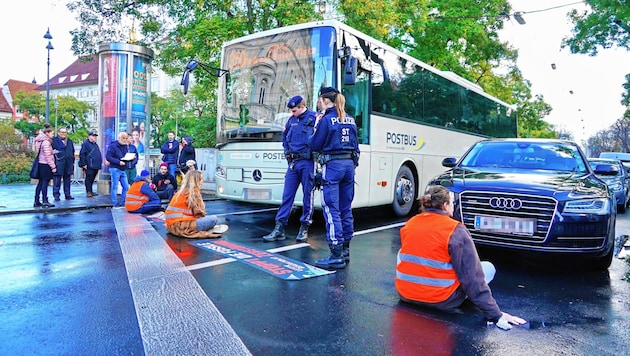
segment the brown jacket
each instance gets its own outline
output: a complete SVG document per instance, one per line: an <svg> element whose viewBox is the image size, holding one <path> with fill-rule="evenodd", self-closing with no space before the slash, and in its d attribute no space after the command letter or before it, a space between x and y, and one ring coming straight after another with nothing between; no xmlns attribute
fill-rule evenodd
<svg viewBox="0 0 630 356"><path fill-rule="evenodd" d="M177 221L171 224L167 219L166 230L170 233L179 237L192 238L218 238L222 236L220 234L216 234L211 231L198 231L196 220L187 220ZM202 203L201 196L198 196L200 204L193 204L193 207L187 207L192 211L192 215L197 219L206 216L205 205ZM184 193L179 193L170 201L169 206L177 206L179 200L183 205L187 197L185 196L178 196Z"/></svg>

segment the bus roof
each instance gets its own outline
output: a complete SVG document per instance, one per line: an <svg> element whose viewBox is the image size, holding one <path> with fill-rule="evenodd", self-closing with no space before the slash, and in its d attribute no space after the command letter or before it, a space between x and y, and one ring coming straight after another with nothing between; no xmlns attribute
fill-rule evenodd
<svg viewBox="0 0 630 356"><path fill-rule="evenodd" d="M223 49L231 45L245 41L259 38L271 35L304 29L329 26L336 29L340 29L360 37L369 39L369 41L375 44L379 47L395 53L399 56L418 65L423 68L432 72L463 87L511 109L516 111L516 105L509 104L487 93L478 85L469 81L450 71L442 71L427 64L418 59L408 55L382 42L347 25L337 20L322 20L287 26L259 32L228 41L223 44Z"/></svg>

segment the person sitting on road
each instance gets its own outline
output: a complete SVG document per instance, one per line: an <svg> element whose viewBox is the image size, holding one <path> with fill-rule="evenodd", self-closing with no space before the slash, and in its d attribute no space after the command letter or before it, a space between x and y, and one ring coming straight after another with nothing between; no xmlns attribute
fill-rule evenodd
<svg viewBox="0 0 630 356"><path fill-rule="evenodd" d="M147 170L143 170L139 176L135 178L126 195L125 207L128 212L133 213L149 214L158 211L162 210L160 198L149 185L150 179L150 172Z"/></svg>
<svg viewBox="0 0 630 356"><path fill-rule="evenodd" d="M167 163L162 163L159 167L159 172L153 178L152 182L155 186L156 194L162 199L171 200L172 197L178 186L175 177L169 173L169 168Z"/></svg>
<svg viewBox="0 0 630 356"><path fill-rule="evenodd" d="M523 319L501 311L492 295L488 284L493 278L496 270L490 262L481 262L477 253L470 233L462 223L453 219L453 194L443 186L432 186L420 200L422 212L410 219L400 231L402 245L398 255L396 270L395 285L402 301L442 310L447 310L459 307L467 298L482 311L487 321L495 323L501 329L511 329L512 325L521 325L527 322Z"/></svg>
<svg viewBox="0 0 630 356"><path fill-rule="evenodd" d="M206 215L206 211L205 204L202 198L201 189L203 182L202 173L199 171L189 171L184 177L180 190L172 198L165 212L165 220L166 230L170 233L176 236L188 238L217 238L228 229L228 225L217 225L218 219L217 215Z"/></svg>

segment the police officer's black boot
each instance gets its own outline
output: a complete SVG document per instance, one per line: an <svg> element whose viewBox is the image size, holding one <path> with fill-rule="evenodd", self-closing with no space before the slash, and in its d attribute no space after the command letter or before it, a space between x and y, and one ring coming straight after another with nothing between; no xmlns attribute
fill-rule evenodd
<svg viewBox="0 0 630 356"><path fill-rule="evenodd" d="M285 240L286 236L284 230L284 226L280 221L276 221L276 224L274 229L270 234L263 236L264 241L270 242L278 240Z"/></svg>
<svg viewBox="0 0 630 356"><path fill-rule="evenodd" d="M296 237L296 241L301 242L303 242L307 240L308 238L308 231L309 225L305 224L301 224L300 228Z"/></svg>
<svg viewBox="0 0 630 356"><path fill-rule="evenodd" d="M320 268L331 270L334 269L342 269L346 267L346 263L342 255L342 245L329 245L331 253L326 259L318 260L315 265Z"/></svg>
<svg viewBox="0 0 630 356"><path fill-rule="evenodd" d="M350 244L350 240L347 240L343 242L342 255L346 263L348 263L350 260L350 249L349 251Z"/></svg>

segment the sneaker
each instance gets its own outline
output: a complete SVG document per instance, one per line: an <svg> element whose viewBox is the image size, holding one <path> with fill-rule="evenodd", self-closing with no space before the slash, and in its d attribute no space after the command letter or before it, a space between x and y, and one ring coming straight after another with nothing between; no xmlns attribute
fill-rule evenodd
<svg viewBox="0 0 630 356"><path fill-rule="evenodd" d="M60 201L60 197L55 196L54 199L54 201Z"/></svg>
<svg viewBox="0 0 630 356"><path fill-rule="evenodd" d="M211 231L212 233L219 234L225 233L229 229L228 225L223 224L219 224L214 226Z"/></svg>

